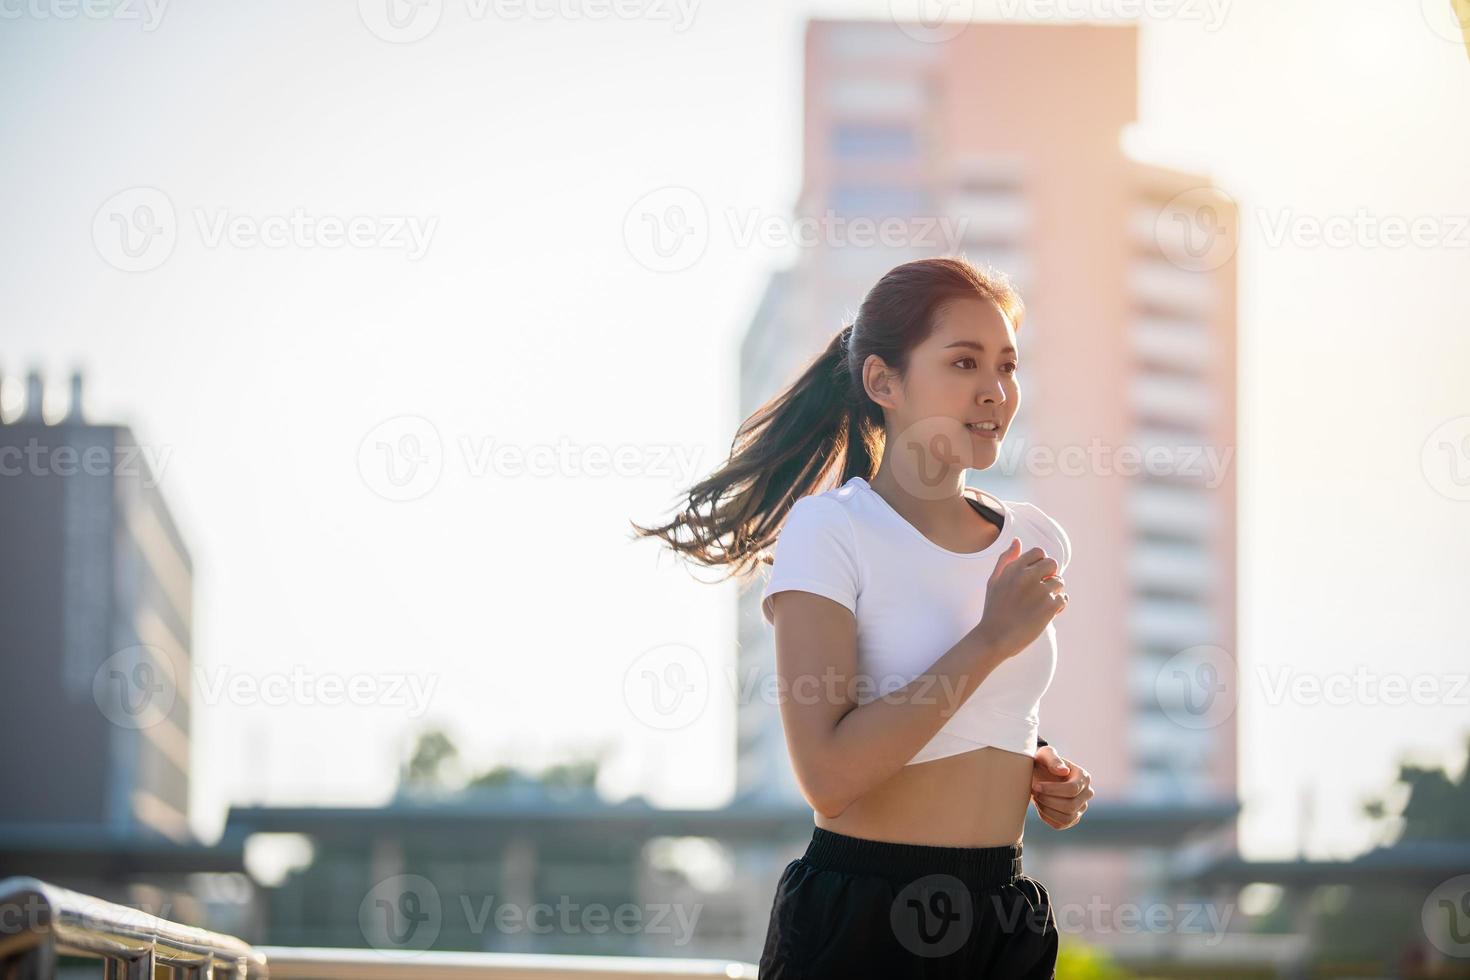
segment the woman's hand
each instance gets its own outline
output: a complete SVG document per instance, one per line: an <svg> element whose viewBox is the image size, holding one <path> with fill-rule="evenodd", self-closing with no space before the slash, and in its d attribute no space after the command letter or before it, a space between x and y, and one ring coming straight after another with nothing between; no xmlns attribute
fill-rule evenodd
<svg viewBox="0 0 1470 980"><path fill-rule="evenodd" d="M1089 773L1079 766L1069 764L1058 755L1051 745L1039 748L1034 760L1032 779L1032 798L1039 816L1050 826L1059 830L1069 829L1078 822L1094 794Z"/></svg>
<svg viewBox="0 0 1470 980"><path fill-rule="evenodd" d="M1021 553L1019 538L1014 539L999 557L988 581L982 618L974 629L1004 658L1017 655L1041 634L1054 617L1066 606L1065 583L1058 574L1059 564L1039 547Z"/></svg>

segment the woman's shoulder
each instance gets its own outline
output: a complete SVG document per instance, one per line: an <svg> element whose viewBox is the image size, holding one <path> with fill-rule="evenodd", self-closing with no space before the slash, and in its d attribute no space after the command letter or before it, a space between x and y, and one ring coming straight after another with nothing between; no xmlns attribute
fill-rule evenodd
<svg viewBox="0 0 1470 980"><path fill-rule="evenodd" d="M800 510L806 520L846 522L850 519L850 514L857 498L857 489L855 485L849 484L807 494L796 499L790 508L789 516L793 516Z"/></svg>
<svg viewBox="0 0 1470 980"><path fill-rule="evenodd" d="M1060 570L1064 570L1070 561L1072 552L1070 539L1061 523L1036 504L1026 501L1005 500L1004 502L1022 523L1050 543L1048 550L1057 561Z"/></svg>

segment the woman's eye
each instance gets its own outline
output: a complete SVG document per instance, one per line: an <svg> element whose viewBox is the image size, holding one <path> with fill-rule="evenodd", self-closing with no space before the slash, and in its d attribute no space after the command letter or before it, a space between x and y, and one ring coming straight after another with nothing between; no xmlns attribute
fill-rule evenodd
<svg viewBox="0 0 1470 980"><path fill-rule="evenodd" d="M1005 373L1015 373L1018 369L1018 364L1015 362L1007 362L1001 366ZM962 366L966 364L975 365L975 358L965 357L954 362L956 366Z"/></svg>

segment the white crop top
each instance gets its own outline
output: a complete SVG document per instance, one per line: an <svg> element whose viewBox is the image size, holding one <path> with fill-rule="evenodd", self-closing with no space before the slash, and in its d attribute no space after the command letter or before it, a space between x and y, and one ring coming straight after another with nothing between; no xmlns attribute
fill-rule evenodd
<svg viewBox="0 0 1470 980"><path fill-rule="evenodd" d="M785 590L807 591L837 601L853 612L857 626L857 668L866 683L856 688L862 703L903 687L930 667L981 620L987 583L997 560L1013 538L1019 538L1022 552L1039 546L1065 570L1071 558L1071 543L1060 525L1032 503L1000 500L1005 521L992 546L975 553L953 552L933 542L899 514L862 477L854 476L840 487L796 500L779 534L761 604L764 620L773 624L771 596ZM1040 698L1049 686L1058 660L1054 625L1050 622L1034 642L991 672L937 733L907 764L916 764L988 746L1032 756L1037 752ZM936 683L928 695L943 698L945 689Z"/></svg>

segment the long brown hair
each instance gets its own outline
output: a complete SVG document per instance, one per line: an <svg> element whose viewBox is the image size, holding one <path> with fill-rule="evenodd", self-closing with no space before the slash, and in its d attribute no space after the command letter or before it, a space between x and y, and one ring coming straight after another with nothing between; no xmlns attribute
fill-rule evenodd
<svg viewBox="0 0 1470 980"><path fill-rule="evenodd" d="M886 434L881 407L867 396L861 369L869 355L878 354L901 378L908 367L910 352L933 332L935 314L949 301L976 297L992 301L1009 319L1013 329L1019 329L1025 308L1019 295L1003 272L977 266L959 256L916 259L891 269L868 291L853 322L843 327L791 385L766 402L738 427L729 458L714 472L689 489L681 513L664 525L646 528L634 523L635 536L659 536L677 553L706 567L731 566L730 576L743 575L772 560L769 551L793 503L802 496L845 483L853 475L871 480L881 459Z"/></svg>

